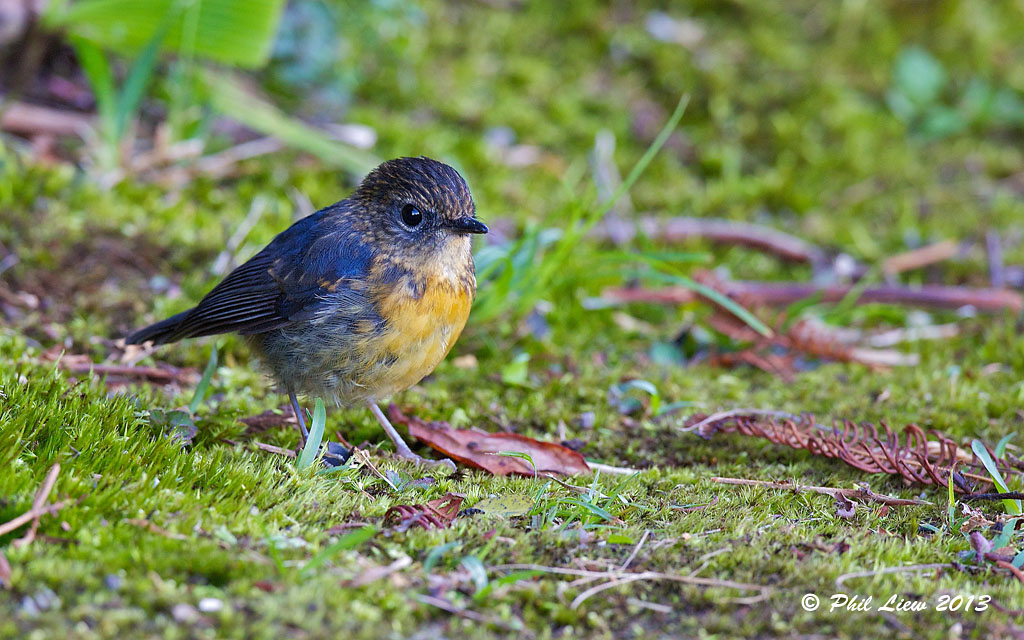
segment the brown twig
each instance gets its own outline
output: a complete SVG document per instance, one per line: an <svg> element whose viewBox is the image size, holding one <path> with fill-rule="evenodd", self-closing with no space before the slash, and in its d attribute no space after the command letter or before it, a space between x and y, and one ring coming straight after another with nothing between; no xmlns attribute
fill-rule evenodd
<svg viewBox="0 0 1024 640"><path fill-rule="evenodd" d="M35 494L32 510L37 512L43 508L55 483L60 470L60 464L55 462L49 470L42 484ZM13 546L17 548L30 544L35 538L38 529L41 513L33 518L31 526L27 534L23 537L14 541Z"/></svg>
<svg viewBox="0 0 1024 640"><path fill-rule="evenodd" d="M352 588L361 587L386 577L410 566L413 562L410 556L405 555L387 565L374 567L360 572L357 576L349 580L343 582L343 586L347 588Z"/></svg>
<svg viewBox="0 0 1024 640"><path fill-rule="evenodd" d="M903 272L922 268L948 259L956 256L959 251L959 244L952 240L945 240L886 258L882 264L883 272L890 275L895 275Z"/></svg>
<svg viewBox="0 0 1024 640"><path fill-rule="evenodd" d="M955 568L952 564L925 564L904 566L888 567L883 569L848 573L839 576L836 580L836 587L842 587L846 580L895 573L900 573L922 571L938 571Z"/></svg>
<svg viewBox="0 0 1024 640"><path fill-rule="evenodd" d="M971 305L980 311L993 312L1008 310L1016 313L1024 310L1024 296L1011 290L932 285L915 288L893 285L866 287L857 298L857 304L881 303L952 309ZM723 283L723 292L732 298L740 300L747 306L784 307L819 294L823 302L837 302L842 300L852 291L852 286L840 285L825 286L809 283L750 281L728 281ZM647 302L661 304L684 304L700 300L700 295L685 287L668 287L649 289L637 288L607 288L601 294L605 300L618 303Z"/></svg>
<svg viewBox="0 0 1024 640"><path fill-rule="evenodd" d="M31 521L35 518L43 515L55 513L75 501L67 499L43 507L39 509L32 509L25 513L3 524L0 524L0 536L5 535Z"/></svg>
<svg viewBox="0 0 1024 640"><path fill-rule="evenodd" d="M994 230L988 230L985 235L986 247L988 256L990 276L990 282L994 288L1001 288L1005 286L1006 282L1003 257L1002 242L999 233Z"/></svg>
<svg viewBox="0 0 1024 640"><path fill-rule="evenodd" d="M1024 583L1024 571L1023 571L1011 563L1004 560L997 560L996 565L1000 567L1009 571L1022 583Z"/></svg>
<svg viewBox="0 0 1024 640"><path fill-rule="evenodd" d="M12 569L10 564L3 552L0 549L0 586L6 589L10 589L12 586Z"/></svg>
<svg viewBox="0 0 1024 640"><path fill-rule="evenodd" d="M984 500L994 500L1015 499L1017 500L1024 499L1024 492L1019 492L1014 491L1010 492L980 493L967 494L961 497L964 501Z"/></svg>
<svg viewBox="0 0 1024 640"><path fill-rule="evenodd" d="M508 630L515 630L520 633L523 633L523 629L514 627L507 622L496 617L490 617L456 605L445 599L425 594L416 594L414 597L420 602L429 606L432 606L457 616L478 622L491 625ZM528 632L526 637L533 637L533 632Z"/></svg>
<svg viewBox="0 0 1024 640"><path fill-rule="evenodd" d="M593 233L601 239L612 239L627 243L639 234L664 242L680 242L694 238L703 238L716 243L745 246L775 255L787 261L820 264L826 261L826 251L795 236L761 225L718 219L679 217L662 220L654 217L643 217L634 225L615 229L614 233L598 226Z"/></svg>
<svg viewBox="0 0 1024 640"><path fill-rule="evenodd" d="M585 600L598 591L638 580L666 580L703 587L719 587L745 591L757 591L758 595L747 598L738 598L733 601L751 603L766 599L771 592L771 588L761 585L722 580L649 571L633 573L613 570L603 571L596 571L547 566L535 564L517 564L498 565L491 568L498 570L530 570L548 573L609 580L598 588L593 588L582 593L570 604L570 608L576 608Z"/></svg>
<svg viewBox="0 0 1024 640"><path fill-rule="evenodd" d="M261 450L280 455L291 458L297 457L295 451L256 441L253 441L252 444Z"/></svg>
<svg viewBox="0 0 1024 640"><path fill-rule="evenodd" d="M289 406L283 405L276 410L268 410L256 415L240 419L238 420L247 426L243 433L247 435L259 433L273 428L282 427L294 427L296 423L295 417Z"/></svg>
<svg viewBox="0 0 1024 640"><path fill-rule="evenodd" d="M92 126L93 119L89 116L78 112L17 102L7 105L0 113L0 126L3 130L27 136L42 135L61 136L72 135L80 137L87 137Z"/></svg>
<svg viewBox="0 0 1024 640"><path fill-rule="evenodd" d="M178 540L186 540L187 536L171 532L148 520L142 519L126 519L121 522L149 530L152 533L171 539Z"/></svg>
<svg viewBox="0 0 1024 640"><path fill-rule="evenodd" d="M190 370L180 369L168 366L162 367L140 367L83 362L69 361L65 358L60 360L60 367L68 372L76 374L86 374L90 373L94 375L141 379L158 384L183 383L190 382L194 372Z"/></svg>
<svg viewBox="0 0 1024 640"><path fill-rule="evenodd" d="M866 487L857 489L802 485L790 483L737 478L712 477L711 482L730 485L753 486L789 490L798 493L810 492L828 495L832 497L841 496L850 499L857 499L892 506L931 505L932 503L918 499L905 499L875 493Z"/></svg>

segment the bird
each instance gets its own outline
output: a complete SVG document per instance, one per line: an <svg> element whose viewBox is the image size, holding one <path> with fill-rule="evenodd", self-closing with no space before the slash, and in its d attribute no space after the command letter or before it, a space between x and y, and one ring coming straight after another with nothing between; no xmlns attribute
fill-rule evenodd
<svg viewBox="0 0 1024 640"><path fill-rule="evenodd" d="M303 441L309 436L297 395L325 398L345 407L367 406L395 445L397 455L423 465L444 464L454 470L450 460L429 461L413 453L378 406L381 401L418 383L446 357L467 323L477 286L470 236L489 232L487 226L476 218L476 206L465 179L450 165L422 156L391 159L370 171L350 196L295 222L246 262L234 269L192 308L130 334L125 343L162 345L190 338L235 332L244 337L280 391L288 395Z"/></svg>

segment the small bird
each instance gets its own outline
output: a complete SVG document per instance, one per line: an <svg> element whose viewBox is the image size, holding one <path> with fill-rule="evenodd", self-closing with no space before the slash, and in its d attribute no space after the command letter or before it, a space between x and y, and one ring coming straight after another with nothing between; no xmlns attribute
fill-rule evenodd
<svg viewBox="0 0 1024 640"><path fill-rule="evenodd" d="M470 234L487 234L488 228L476 218L475 204L463 176L450 166L425 157L391 159L370 172L351 196L296 222L218 284L195 307L133 333L125 342L164 344L188 338L233 332L245 336L280 389L288 394L303 440L308 434L296 394L327 398L342 406L367 405L395 445L399 456L421 463L454 465L449 461L430 462L413 453L376 404L422 380L446 356L464 328L477 289Z"/></svg>

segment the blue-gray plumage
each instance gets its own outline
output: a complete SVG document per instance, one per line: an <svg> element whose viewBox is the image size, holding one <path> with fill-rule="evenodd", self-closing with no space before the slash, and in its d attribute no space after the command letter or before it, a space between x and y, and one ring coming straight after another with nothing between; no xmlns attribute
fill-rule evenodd
<svg viewBox="0 0 1024 640"><path fill-rule="evenodd" d="M486 227L475 218L475 206L464 179L451 167L426 158L402 158L385 163L369 174L352 196L296 222L246 263L238 267L191 309L136 332L126 342L161 344L187 338L230 332L245 335L277 382L289 393L304 431L295 393L327 397L342 405L368 404L394 441L401 455L416 458L380 412L376 402L419 381L443 359L463 329L476 287L469 234L486 232Z"/></svg>

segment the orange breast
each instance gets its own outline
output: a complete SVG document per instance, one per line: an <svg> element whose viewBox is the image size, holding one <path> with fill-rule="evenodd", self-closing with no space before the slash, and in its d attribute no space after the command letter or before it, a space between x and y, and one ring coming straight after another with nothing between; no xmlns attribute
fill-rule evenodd
<svg viewBox="0 0 1024 640"><path fill-rule="evenodd" d="M378 354L379 362L375 375L369 376L377 398L383 398L414 385L433 370L448 353L461 333L469 315L473 298L473 290L445 279L431 276L417 298L410 287L397 287L380 302L377 312L388 321L387 328L372 339L372 350Z"/></svg>

